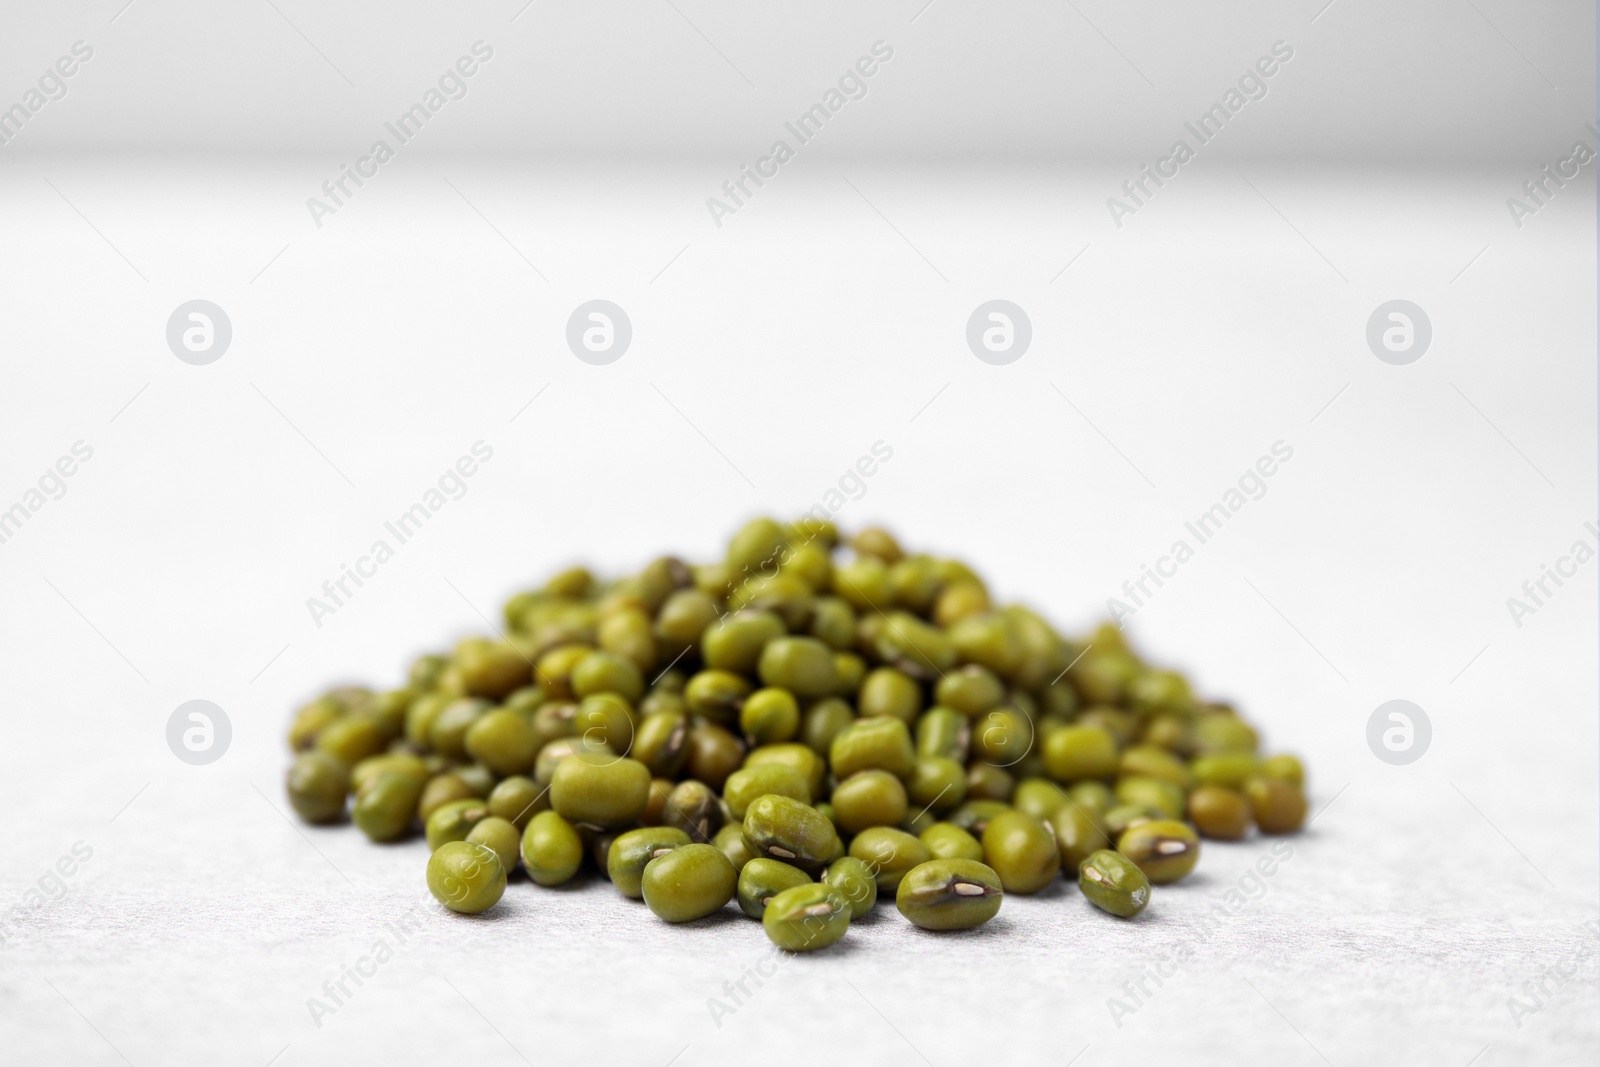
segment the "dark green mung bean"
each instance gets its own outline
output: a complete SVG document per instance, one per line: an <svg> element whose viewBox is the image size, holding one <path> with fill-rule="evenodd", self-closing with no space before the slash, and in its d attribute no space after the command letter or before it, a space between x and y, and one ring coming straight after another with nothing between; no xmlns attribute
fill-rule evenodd
<svg viewBox="0 0 1600 1067"><path fill-rule="evenodd" d="M745 838L741 824L729 824L718 831L711 843L725 854L736 870L740 870L752 859L757 858L750 848Z"/></svg>
<svg viewBox="0 0 1600 1067"><path fill-rule="evenodd" d="M449 802L434 810L427 820L425 826L425 835L430 850L436 850L446 842L464 840L477 823L490 815L487 802L476 798Z"/></svg>
<svg viewBox="0 0 1600 1067"><path fill-rule="evenodd" d="M859 720L835 737L830 746L829 762L835 776L842 779L861 770L882 769L903 779L909 777L913 769L915 757L909 732L904 722L898 719L884 717Z"/></svg>
<svg viewBox="0 0 1600 1067"><path fill-rule="evenodd" d="M665 821L664 816L667 801L675 784L670 778L652 778L644 812L639 817L639 824L646 827L663 825Z"/></svg>
<svg viewBox="0 0 1600 1067"><path fill-rule="evenodd" d="M762 918L771 899L786 889L812 883L811 876L797 867L778 860L758 857L751 860L739 870L736 894L738 903L747 916L758 919Z"/></svg>
<svg viewBox="0 0 1600 1067"><path fill-rule="evenodd" d="M644 684L638 668L628 660L605 651L593 651L574 664L571 676L571 684L574 695L581 699L597 693L613 693L632 703L642 697Z"/></svg>
<svg viewBox="0 0 1600 1067"><path fill-rule="evenodd" d="M907 612L897 611L888 613L878 634L874 650L880 659L895 666L903 672L922 681L936 680L955 666L959 652L953 636Z"/></svg>
<svg viewBox="0 0 1600 1067"><path fill-rule="evenodd" d="M651 859L644 869L641 881L642 897L652 912L668 922L685 922L704 917L719 909L734 897L738 876L733 866L721 851L709 844L687 844Z"/></svg>
<svg viewBox="0 0 1600 1067"><path fill-rule="evenodd" d="M1009 803L1015 788L1015 777L1005 769L987 762L975 761L967 768L966 795L973 800L985 800Z"/></svg>
<svg viewBox="0 0 1600 1067"><path fill-rule="evenodd" d="M531 879L541 885L556 886L570 881L577 872L583 860L584 852L583 840L574 826L554 811L544 811L535 815L526 826L521 843L521 855L523 866Z"/></svg>
<svg viewBox="0 0 1600 1067"><path fill-rule="evenodd" d="M352 811L352 820L372 841L385 842L396 840L410 829L415 819L418 803L425 783L411 774L385 771L372 780L356 798Z"/></svg>
<svg viewBox="0 0 1600 1067"><path fill-rule="evenodd" d="M779 743L791 740L800 729L801 717L799 705L792 693L782 688L763 688L752 693L745 700L739 714L740 729L755 744Z"/></svg>
<svg viewBox="0 0 1600 1067"><path fill-rule="evenodd" d="M809 805L789 797L771 794L757 798L748 808L743 823L743 832L750 850L757 855L782 860L807 870L818 870L830 860L839 843L839 838L831 822Z"/></svg>
<svg viewBox="0 0 1600 1067"><path fill-rule="evenodd" d="M1204 785L1194 790L1188 798L1188 818L1205 837L1228 840L1239 840L1247 834L1252 820L1251 806L1245 796L1235 790L1215 785Z"/></svg>
<svg viewBox="0 0 1600 1067"><path fill-rule="evenodd" d="M919 756L948 758L964 764L969 754L971 724L967 717L954 709L937 706L929 709L916 722L916 751Z"/></svg>
<svg viewBox="0 0 1600 1067"><path fill-rule="evenodd" d="M434 750L453 760L464 760L468 758L465 743L466 734L477 720L489 711L491 705L485 700L474 698L464 698L454 701L442 709L433 720L428 733L429 744Z"/></svg>
<svg viewBox="0 0 1600 1067"><path fill-rule="evenodd" d="M1194 781L1201 785L1212 785L1235 789L1241 788L1247 780L1262 773L1262 760L1252 752L1222 752L1197 757L1190 766Z"/></svg>
<svg viewBox="0 0 1600 1067"><path fill-rule="evenodd" d="M1151 883L1142 870L1126 856L1110 850L1098 850L1083 859L1078 872L1079 885L1085 897L1096 906L1109 913L1124 918L1135 916L1147 906L1151 895Z"/></svg>
<svg viewBox="0 0 1600 1067"><path fill-rule="evenodd" d="M831 799L838 827L848 833L854 834L874 826L896 826L904 820L908 812L907 788L893 775L883 770L864 770L846 778L835 787Z"/></svg>
<svg viewBox="0 0 1600 1067"><path fill-rule="evenodd" d="M1051 777L1061 782L1073 782L1085 779L1102 779L1110 777L1116 773L1118 757L1116 743L1110 734L1102 728L1090 726L1073 726L1055 732L1045 741L1043 755L1046 768Z"/></svg>
<svg viewBox="0 0 1600 1067"><path fill-rule="evenodd" d="M813 601L809 633L838 650L846 650L853 646L855 632L855 612L848 603L838 597L822 596Z"/></svg>
<svg viewBox="0 0 1600 1067"><path fill-rule="evenodd" d="M1143 806L1157 810L1166 818L1177 819L1183 816L1186 805L1186 796L1183 788L1169 781L1156 778L1140 776L1125 776L1118 779L1114 792L1118 804Z"/></svg>
<svg viewBox="0 0 1600 1067"><path fill-rule="evenodd" d="M923 695L919 684L903 672L890 667L880 667L869 672L862 681L858 696L859 713L864 717L885 717L898 719L909 724L916 719L923 706Z"/></svg>
<svg viewBox="0 0 1600 1067"><path fill-rule="evenodd" d="M350 776L343 763L325 752L314 751L305 753L297 757L288 775L287 788L291 803L297 813L308 822L323 823L335 821L344 813L346 797L350 782Z"/></svg>
<svg viewBox="0 0 1600 1067"><path fill-rule="evenodd" d="M763 685L785 689L802 698L817 698L832 695L838 682L833 651L821 641L808 637L779 637L767 643L760 655L758 669Z"/></svg>
<svg viewBox="0 0 1600 1067"><path fill-rule="evenodd" d="M817 753L826 755L829 751L833 740L856 720L856 715L850 704L843 699L829 698L814 702L802 715L800 731L797 740Z"/></svg>
<svg viewBox="0 0 1600 1067"><path fill-rule="evenodd" d="M975 717L1000 705L1005 698L1005 687L998 677L986 667L970 664L945 675L938 683L934 691L937 704L952 708L969 717Z"/></svg>
<svg viewBox="0 0 1600 1067"><path fill-rule="evenodd" d="M743 762L746 767L753 767L769 763L782 763L793 767L804 774L812 796L817 797L823 795L823 783L828 767L820 755L805 744L793 743L781 743L761 746L750 751Z"/></svg>
<svg viewBox="0 0 1600 1067"><path fill-rule="evenodd" d="M469 755L500 775L522 774L531 769L537 753L536 739L530 724L519 713L501 708L486 713L472 722L464 736L464 746Z"/></svg>
<svg viewBox="0 0 1600 1067"><path fill-rule="evenodd" d="M872 827L855 836L850 845L848 854L862 861L873 873L880 892L893 892L906 873L914 867L932 858L927 846L916 837L898 829L887 827Z"/></svg>
<svg viewBox="0 0 1600 1067"><path fill-rule="evenodd" d="M906 785L909 802L921 810L941 814L960 806L967 797L967 776L961 764L955 759L933 756L919 756L915 761L911 776Z"/></svg>
<svg viewBox="0 0 1600 1067"><path fill-rule="evenodd" d="M767 643L784 635L786 631L783 621L771 612L746 609L735 613L708 627L701 641L702 655L707 667L737 675L752 675Z"/></svg>
<svg viewBox="0 0 1600 1067"><path fill-rule="evenodd" d="M453 666L458 673L465 692L475 697L498 699L527 684L532 672L532 664L508 643L482 638L472 638L460 643L456 649Z"/></svg>
<svg viewBox="0 0 1600 1067"><path fill-rule="evenodd" d="M439 807L457 800L476 799L477 794L473 786L461 777L453 773L443 773L434 776L429 779L423 789L418 802L417 817L425 823Z"/></svg>
<svg viewBox="0 0 1600 1067"><path fill-rule="evenodd" d="M529 778L521 776L514 776L504 779L496 785L487 798L487 805L491 814L514 824L519 830L524 829L531 818L540 811L549 809L548 791Z"/></svg>
<svg viewBox="0 0 1600 1067"><path fill-rule="evenodd" d="M850 903L852 919L860 917L871 911L877 900L878 888L873 871L862 860L849 856L843 856L830 863L823 874L821 881L830 886Z"/></svg>
<svg viewBox="0 0 1600 1067"><path fill-rule="evenodd" d="M650 861L671 850L691 843L688 835L677 829L663 826L636 829L619 835L611 842L607 853L606 870L611 881L623 895L636 899L642 899L642 878L644 869Z"/></svg>
<svg viewBox="0 0 1600 1067"><path fill-rule="evenodd" d="M713 722L730 726L738 723L743 704L752 692L752 684L740 675L729 671L712 668L698 672L689 679L684 694L684 699L690 711Z"/></svg>
<svg viewBox="0 0 1600 1067"><path fill-rule="evenodd" d="M1164 818L1164 813L1152 806L1140 804L1118 804L1100 815L1099 820L1108 837L1116 838L1128 829L1141 823Z"/></svg>
<svg viewBox="0 0 1600 1067"><path fill-rule="evenodd" d="M351 793L358 794L381 773L388 772L410 775L426 782L430 777L426 762L410 752L395 752L391 751L366 758L348 771L348 786ZM327 758L324 752L317 755Z"/></svg>
<svg viewBox="0 0 1600 1067"><path fill-rule="evenodd" d="M551 741L541 749L536 759L532 778L542 786L549 786L559 765L569 757L581 753L591 753L615 758L618 754L607 745L577 736L568 736Z"/></svg>
<svg viewBox="0 0 1600 1067"><path fill-rule="evenodd" d="M974 757L1004 767L1013 766L1027 754L1035 741L1032 724L1026 716L1014 709L1001 707L982 714L973 719L972 742Z"/></svg>
<svg viewBox="0 0 1600 1067"><path fill-rule="evenodd" d="M983 851L980 841L965 829L950 822L937 822L924 829L918 837L928 849L932 857L938 859L965 859L982 861Z"/></svg>
<svg viewBox="0 0 1600 1067"><path fill-rule="evenodd" d="M962 859L937 859L924 862L910 870L900 882L896 894L897 908L906 919L924 929L939 931L969 929L986 923L998 913L1003 901L1004 889L997 873L981 862Z"/></svg>
<svg viewBox="0 0 1600 1067"><path fill-rule="evenodd" d="M730 730L710 721L699 721L691 726L689 737L689 755L685 770L687 776L706 782L712 789L721 789L729 775L740 768L745 759L745 748L739 737Z"/></svg>
<svg viewBox="0 0 1600 1067"><path fill-rule="evenodd" d="M1300 788L1304 788L1305 774L1304 767L1299 759L1292 755L1283 754L1270 757L1262 764L1261 773L1264 777L1284 780Z"/></svg>
<svg viewBox="0 0 1600 1067"><path fill-rule="evenodd" d="M715 792L704 783L690 779L678 784L667 797L663 814L663 825L679 829L688 835L693 842L708 843L723 825L723 808Z"/></svg>
<svg viewBox="0 0 1600 1067"><path fill-rule="evenodd" d="M820 882L793 886L779 893L766 905L763 916L763 925L769 939L780 948L795 952L816 950L830 946L842 938L848 929L852 915L850 903L832 887Z"/></svg>
<svg viewBox="0 0 1600 1067"><path fill-rule="evenodd" d="M1012 810L1010 805L1002 801L987 799L968 799L947 816L948 821L976 836L980 836L992 818L1001 813Z"/></svg>
<svg viewBox="0 0 1600 1067"><path fill-rule="evenodd" d="M1110 848L1110 842L1106 833L1092 813L1071 800L1056 810L1050 819L1060 854L1062 872L1069 877L1075 875L1082 861L1095 852Z"/></svg>
<svg viewBox="0 0 1600 1067"><path fill-rule="evenodd" d="M634 713L628 702L613 693L603 692L583 697L574 716L574 726L579 736L591 743L603 743L619 753L630 754L635 742L636 721Z"/></svg>
<svg viewBox="0 0 1600 1067"><path fill-rule="evenodd" d="M386 742L375 718L360 712L351 712L340 716L324 726L316 736L316 748L332 756L348 767L352 767L364 759L380 752Z"/></svg>
<svg viewBox="0 0 1600 1067"><path fill-rule="evenodd" d="M497 856L505 872L509 873L515 869L519 860L521 833L510 821L492 815L478 822L469 832L465 840L470 843L482 845L491 849Z"/></svg>
<svg viewBox="0 0 1600 1067"><path fill-rule="evenodd" d="M859 612L872 614L893 606L893 595L887 569L879 559L869 557L858 558L836 565L832 579L832 591Z"/></svg>
<svg viewBox="0 0 1600 1067"><path fill-rule="evenodd" d="M636 760L589 753L570 756L557 766L550 785L551 808L569 820L606 827L623 827L635 822L643 811L648 797L650 778L649 770Z"/></svg>
<svg viewBox="0 0 1600 1067"><path fill-rule="evenodd" d="M1060 871L1059 851L1052 831L1039 820L1021 811L1010 811L998 815L989 821L981 837L985 864L998 875L1006 891L1012 893L1029 894L1039 891L1056 878Z"/></svg>
<svg viewBox="0 0 1600 1067"><path fill-rule="evenodd" d="M759 797L771 794L784 796L809 805L812 799L806 778L799 770L787 765L774 763L744 768L731 774L724 784L723 798L733 819L743 820L751 803Z"/></svg>
<svg viewBox="0 0 1600 1067"><path fill-rule="evenodd" d="M628 754L646 765L654 776L673 778L682 768L688 756L689 717L681 712L669 711L645 716L635 733L634 747Z"/></svg>
<svg viewBox="0 0 1600 1067"><path fill-rule="evenodd" d="M1124 831L1117 840L1117 850L1138 866L1153 884L1164 884L1176 881L1189 873L1196 864L1199 854L1199 841L1193 830L1185 824L1174 820L1157 819L1138 824Z"/></svg>
<svg viewBox="0 0 1600 1067"><path fill-rule="evenodd" d="M835 685L833 691L835 698L855 697L867 673L867 662L859 655L849 652L835 652L833 657L835 670Z"/></svg>
<svg viewBox="0 0 1600 1067"><path fill-rule="evenodd" d="M1066 793L1074 802L1088 813L1095 815L1102 815L1116 805L1115 799L1110 789L1101 781L1082 781L1069 786Z"/></svg>
<svg viewBox="0 0 1600 1067"><path fill-rule="evenodd" d="M455 766L450 772L467 786L475 797L485 800L498 780L494 773L482 765L475 763Z"/></svg>
<svg viewBox="0 0 1600 1067"><path fill-rule="evenodd" d="M1259 738L1255 730L1231 712L1215 712L1202 715L1197 718L1193 727L1196 747L1203 753L1234 752L1254 753L1259 745Z"/></svg>
<svg viewBox="0 0 1600 1067"><path fill-rule="evenodd" d="M1118 772L1123 778L1132 777L1154 778L1174 784L1185 791L1193 786L1193 775L1184 761L1162 747L1146 743L1133 745L1119 755Z"/></svg>
<svg viewBox="0 0 1600 1067"><path fill-rule="evenodd" d="M654 624L665 653L676 655L691 647L698 645L706 628L716 620L718 613L717 602L703 591L692 589L683 589L672 593L660 607Z"/></svg>
<svg viewBox="0 0 1600 1067"><path fill-rule="evenodd" d="M426 880L431 893L441 904L455 912L473 914L486 910L499 901L506 887L506 873L495 852L485 845L463 841L447 842L432 854L427 865Z"/></svg>
<svg viewBox="0 0 1600 1067"><path fill-rule="evenodd" d="M1282 778L1258 777L1245 783L1245 793L1249 800L1256 823L1264 834L1282 834L1298 830L1304 822L1309 806L1301 787L1293 782Z"/></svg>
<svg viewBox="0 0 1600 1067"><path fill-rule="evenodd" d="M1018 782L1010 801L1017 809L1043 821L1049 820L1060 808L1071 802L1067 794L1058 784L1050 780L1039 778L1031 778Z"/></svg>

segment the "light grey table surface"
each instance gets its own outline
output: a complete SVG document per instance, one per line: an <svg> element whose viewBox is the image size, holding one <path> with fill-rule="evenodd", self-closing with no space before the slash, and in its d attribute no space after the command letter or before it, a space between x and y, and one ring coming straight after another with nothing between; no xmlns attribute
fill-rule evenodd
<svg viewBox="0 0 1600 1067"><path fill-rule="evenodd" d="M78 439L95 455L0 551L1 809L7 849L0 867L0 1044L7 1062L283 1065L390 1062L717 1064L763 1054L775 1063L1014 1064L1403 1062L1445 1065L1590 1062L1600 1039L1596 958L1596 562L1516 626L1505 605L1596 518L1593 181L1518 231L1504 213L1519 174L1237 175L1221 155L1117 231L1103 213L1121 174L973 174L939 183L912 172L797 170L721 231L702 217L707 175L669 171L633 182L413 160L317 231L302 214L318 164L252 172L40 170L25 162L2 174L0 502L8 505ZM1075 632L1279 439L1296 457L1128 623L1138 644L1259 722L1270 746L1306 756L1316 820L1266 876L1251 876L1274 843L1206 844L1198 872L1127 924L1093 912L1069 886L1006 905L981 932L933 937L883 908L830 952L785 961L736 1005L728 987L769 958L760 927L735 915L669 928L601 882L548 892L518 881L489 916L458 919L425 906L420 842L377 849L350 828L309 829L284 816L282 731L292 705L341 678L390 685L410 656L475 630L510 591L575 558L620 571L667 547L704 557L749 513L803 510L878 439L895 451L840 522L887 521L913 543L971 558L1004 596L1024 598ZM477 439L496 449L468 490L320 628L304 604ZM635 347L611 368L583 366L560 343L570 308L600 294L629 308ZM1030 310L1035 347L1011 368L979 364L961 335L970 308L1001 295ZM1398 296L1421 303L1434 321L1433 350L1409 368L1379 363L1362 337L1372 308ZM161 336L170 309L200 295L229 310L234 347L209 368L179 364ZM1409 767L1384 764L1366 746L1367 717L1392 697L1417 701L1433 722L1431 749ZM163 739L172 708L200 697L228 710L232 747L209 767L180 764ZM383 942L392 953L328 1015L307 1005ZM76 846L93 854L57 887L46 873ZM1507 1003L1543 977L1538 1010L1518 1016ZM1202 925L1235 892L1236 914Z"/></svg>

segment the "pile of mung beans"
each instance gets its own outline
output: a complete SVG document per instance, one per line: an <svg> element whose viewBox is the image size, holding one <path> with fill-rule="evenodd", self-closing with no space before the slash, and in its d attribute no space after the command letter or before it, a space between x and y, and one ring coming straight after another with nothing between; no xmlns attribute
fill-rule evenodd
<svg viewBox="0 0 1600 1067"><path fill-rule="evenodd" d="M1037 894L1065 873L1097 909L1127 919L1148 907L1153 887L1183 879L1198 863L1200 836L1224 840L1297 831L1307 814L1302 764L1292 755L1260 756L1257 732L1229 706L1196 698L1182 674L1145 664L1110 624L1079 640L1064 637L1027 607L995 605L979 575L959 560L907 553L886 529L864 528L845 544L832 522L808 518L787 525L762 517L735 534L723 560L696 566L664 556L636 575L607 583L576 567L505 603L503 632L416 659L401 689L335 688L299 710L290 729L289 801L311 823L351 820L374 842L394 842L422 829L431 852L425 881L444 907L471 915L495 906L518 867L538 886L565 884L589 862L620 891L669 923L698 920L734 901L784 950L831 946L887 892L908 921L927 930L972 929L997 915L1006 893Z"/></svg>

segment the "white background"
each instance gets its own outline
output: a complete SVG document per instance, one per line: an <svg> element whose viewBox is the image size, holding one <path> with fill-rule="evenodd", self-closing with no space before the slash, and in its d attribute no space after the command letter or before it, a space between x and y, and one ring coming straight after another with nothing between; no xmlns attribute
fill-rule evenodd
<svg viewBox="0 0 1600 1067"><path fill-rule="evenodd" d="M0 952L0 1042L19 1062L313 1064L453 1054L486 1062L721 1063L759 1046L776 1061L1103 1063L1181 1051L1190 1062L1584 1062L1596 1049L1596 819L1596 560L1517 628L1505 604L1596 520L1595 222L1592 166L1518 229L1505 199L1592 133L1593 13L1580 5L1231 5L1204 19L1173 6L1011 5L989 18L955 2L757 16L703 5L516 5L323 13L278 1L212 16L196 5L144 1L6 14L0 99L8 103L77 38L94 41L96 56L0 153L0 506L11 506L79 439L95 455L0 551L2 913L79 840L94 850L61 899L14 917ZM750 514L798 514L880 439L895 451L838 521L887 523L914 547L958 555L1074 633L1280 439L1294 458L1128 625L1135 641L1259 723L1270 747L1306 757L1316 821L1246 909L1203 943L1193 925L1271 844L1206 845L1199 872L1129 924L1096 913L1065 883L968 936L921 935L886 907L833 951L792 961L737 1015L713 1021L706 1001L766 953L766 938L742 917L669 928L603 883L545 892L520 881L484 920L437 915L336 1014L315 1025L305 1005L419 899L425 846L373 847L351 828L303 828L282 815L283 732L292 707L338 680L393 685L411 657L481 629L507 595L576 559L620 572L668 548L705 558ZM719 229L704 200L879 37L897 48L869 92ZM498 49L471 87L344 208L315 228L304 202L480 36ZM1119 230L1104 203L1278 38L1297 47L1271 88ZM495 458L320 629L304 605L479 439ZM635 340L612 366L582 364L562 340L571 309L600 296L628 310ZM975 360L962 336L972 308L999 296L1029 312L1033 347L1005 368ZM179 763L163 736L174 706L213 699L233 720L232 748L208 768ZM225 308L235 336L221 361L193 368L166 349L167 316L197 296ZM1393 768L1366 747L1368 715L1394 697L1426 708L1435 737L1420 762ZM1367 316L1395 297L1424 307L1435 337L1420 362L1390 367L1365 346ZM1195 956L1118 1029L1106 1007L1125 982L1187 943ZM1506 1000L1555 964L1576 976L1517 1026Z"/></svg>

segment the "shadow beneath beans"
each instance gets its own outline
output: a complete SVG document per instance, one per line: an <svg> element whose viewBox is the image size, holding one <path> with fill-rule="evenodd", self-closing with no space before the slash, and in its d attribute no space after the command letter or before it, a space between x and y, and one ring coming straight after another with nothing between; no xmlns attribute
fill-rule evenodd
<svg viewBox="0 0 1600 1067"><path fill-rule="evenodd" d="M530 878L525 877L526 883L541 891L559 893L578 893L584 891L601 880L598 876L586 873L580 873L563 884L552 886L541 885Z"/></svg>
<svg viewBox="0 0 1600 1067"><path fill-rule="evenodd" d="M870 946L858 941L853 941L847 932L841 940L832 945L817 949L798 952L785 950L784 955L792 961L809 957L819 957L823 959L836 959L871 950Z"/></svg>
<svg viewBox="0 0 1600 1067"><path fill-rule="evenodd" d="M759 921L752 919L736 906L725 906L716 911L701 918L671 925L690 930L703 930Z"/></svg>
<svg viewBox="0 0 1600 1067"><path fill-rule="evenodd" d="M904 924L913 938L935 941L948 940L973 940L1003 937L1013 932L1017 927L1009 918L1002 913L982 925L972 929L940 931L926 930L908 922Z"/></svg>
<svg viewBox="0 0 1600 1067"><path fill-rule="evenodd" d="M1037 892L1030 894L1014 894L1018 896L1026 896L1030 899L1049 900L1058 900L1069 896L1077 897L1082 895L1075 882L1069 882L1063 879L1056 879Z"/></svg>
<svg viewBox="0 0 1600 1067"><path fill-rule="evenodd" d="M1101 923L1112 926L1119 925L1129 925L1142 926L1159 924L1165 921L1156 909L1158 905L1148 906L1135 916L1126 918L1115 915L1096 906L1086 898L1080 897L1082 914L1074 920Z"/></svg>
<svg viewBox="0 0 1600 1067"><path fill-rule="evenodd" d="M852 919L851 927L872 927L887 921L887 915L897 910L892 901L886 903L884 898L880 897L878 903L862 916Z"/></svg>

